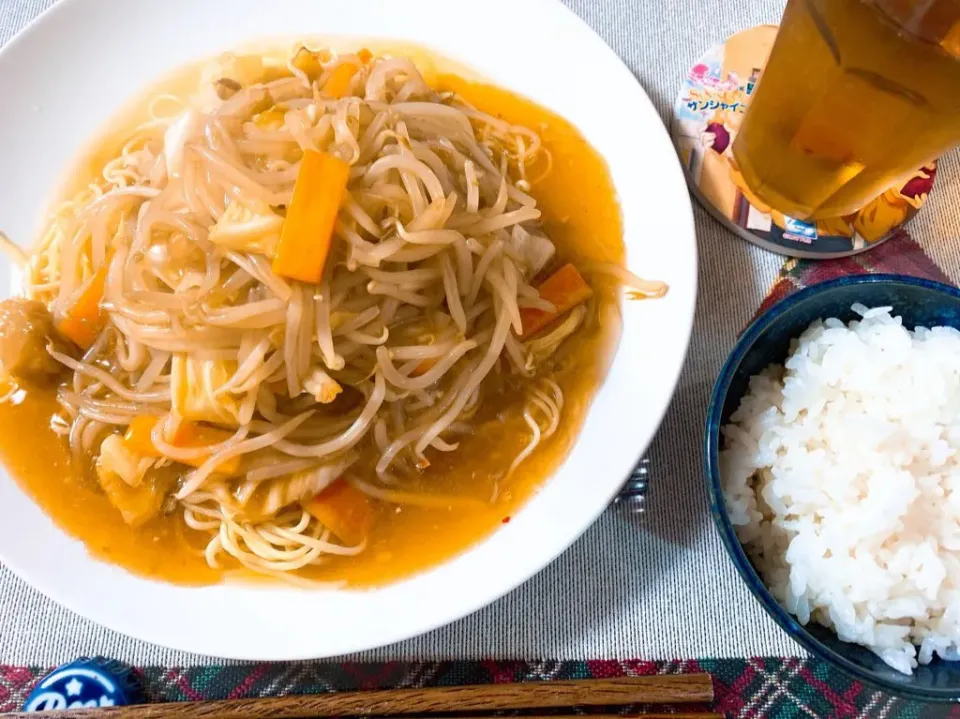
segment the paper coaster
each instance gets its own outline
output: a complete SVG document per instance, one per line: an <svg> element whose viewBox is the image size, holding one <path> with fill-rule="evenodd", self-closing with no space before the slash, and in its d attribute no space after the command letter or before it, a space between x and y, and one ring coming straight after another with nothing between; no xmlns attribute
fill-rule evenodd
<svg viewBox="0 0 960 719"><path fill-rule="evenodd" d="M731 36L724 44L712 46L690 70L674 106L672 136L693 193L707 210L739 236L771 251L796 257L825 259L851 255L871 249L888 239L922 207L933 187L937 170L935 162L921 169L902 186L890 188L855 214L812 222L794 219L750 199L732 156L732 144L775 38L778 27L764 24Z"/></svg>

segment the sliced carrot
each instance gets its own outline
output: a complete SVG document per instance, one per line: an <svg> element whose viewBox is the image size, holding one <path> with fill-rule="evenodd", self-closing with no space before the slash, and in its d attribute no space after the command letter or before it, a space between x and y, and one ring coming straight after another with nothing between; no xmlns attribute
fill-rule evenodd
<svg viewBox="0 0 960 719"><path fill-rule="evenodd" d="M366 48L362 48L357 52L357 56L360 61L365 64L369 63L373 57L372 52Z"/></svg>
<svg viewBox="0 0 960 719"><path fill-rule="evenodd" d="M319 283L322 277L325 263L332 243L332 238L337 218L346 190L350 169L348 164L329 154L308 150L304 152L294 189L292 200L288 208L272 267L274 272L285 277L311 283Z"/></svg>
<svg viewBox="0 0 960 719"><path fill-rule="evenodd" d="M325 489L304 505L306 510L345 543L355 546L359 544L367 537L373 518L372 506L368 497L343 479L339 479Z"/></svg>
<svg viewBox="0 0 960 719"><path fill-rule="evenodd" d="M339 99L347 95L350 87L351 81L359 68L355 63L343 63L334 69L325 83L322 91L327 95Z"/></svg>
<svg viewBox="0 0 960 719"><path fill-rule="evenodd" d="M555 272L538 287L540 298L553 304L557 308L553 313L534 308L522 308L520 312L523 330L522 336L525 338L540 331L556 319L587 299L592 295L592 290L577 270L573 264L568 263Z"/></svg>
<svg viewBox="0 0 960 719"><path fill-rule="evenodd" d="M210 446L224 442L233 435L228 431L202 425L187 421L180 421L170 444L180 448L196 448ZM134 418L124 436L124 443L131 450L144 456L160 458L164 455L153 445L152 432L159 419L153 416L143 415ZM233 457L218 465L218 471L225 474L236 474L240 466L240 457ZM207 454L193 459L183 460L185 464L198 467L210 458Z"/></svg>
<svg viewBox="0 0 960 719"><path fill-rule="evenodd" d="M158 420L153 416L142 415L135 417L128 427L124 437L124 442L128 449L146 456L159 457L160 455L153 444L151 435L152 431Z"/></svg>
<svg viewBox="0 0 960 719"><path fill-rule="evenodd" d="M73 342L82 349L87 349L91 346L106 324L107 316L100 306L103 297L109 261L104 263L81 290L75 301L56 326L59 332Z"/></svg>

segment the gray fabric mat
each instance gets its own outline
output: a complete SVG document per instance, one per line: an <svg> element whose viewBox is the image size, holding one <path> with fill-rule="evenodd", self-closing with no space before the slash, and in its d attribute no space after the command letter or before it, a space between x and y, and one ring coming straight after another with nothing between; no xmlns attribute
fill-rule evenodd
<svg viewBox="0 0 960 719"><path fill-rule="evenodd" d="M584 659L623 658L658 659L803 655L803 651L769 620L741 583L724 553L709 516L702 476L701 430L711 384L739 332L755 312L784 261L735 238L698 207L694 207L700 258L700 297L691 348L676 397L650 450L651 494L642 519L610 509L572 548L523 586L487 608L446 627L414 639L351 657L360 660L521 659ZM564 0L626 61L665 118L687 69L708 45L750 25L778 21L784 0ZM174 651L133 640L85 620L40 595L0 566L0 664L54 665L82 654L102 654L142 665L186 665L223 661ZM960 192L956 154L943 161L934 197L909 230L955 280L960 262L960 221L956 213ZM0 0L0 45L50 4L51 0Z"/></svg>

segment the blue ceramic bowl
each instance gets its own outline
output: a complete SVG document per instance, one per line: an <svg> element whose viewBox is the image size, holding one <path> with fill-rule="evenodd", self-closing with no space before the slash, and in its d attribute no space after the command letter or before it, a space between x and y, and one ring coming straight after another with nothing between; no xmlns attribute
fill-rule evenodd
<svg viewBox="0 0 960 719"><path fill-rule="evenodd" d="M816 319L835 317L847 322L858 318L850 308L857 301L869 307L892 306L908 328L950 325L960 329L960 291L945 285L917 278L895 275L867 275L846 277L812 286L789 296L759 317L742 334L722 370L713 390L707 416L705 447L705 465L711 510L723 543L740 575L759 602L780 627L814 656L846 671L857 679L895 693L929 701L960 701L960 662L947 662L937 658L929 665L919 667L911 677L892 669L866 648L840 641L832 631L812 623L805 627L783 609L769 592L738 541L723 501L718 464L720 429L736 409L747 389L749 378L772 363L782 363L786 358L791 340L797 337Z"/></svg>

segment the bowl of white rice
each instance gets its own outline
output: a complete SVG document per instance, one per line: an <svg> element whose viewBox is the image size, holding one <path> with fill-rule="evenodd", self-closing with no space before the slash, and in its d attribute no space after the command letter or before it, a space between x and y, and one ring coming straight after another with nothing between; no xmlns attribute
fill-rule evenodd
<svg viewBox="0 0 960 719"><path fill-rule="evenodd" d="M960 290L906 275L866 275L838 279L800 290L761 315L744 331L716 381L707 417L705 462L711 508L722 540L742 578L773 619L809 652L869 683L926 700L960 701L960 482Z"/></svg>

